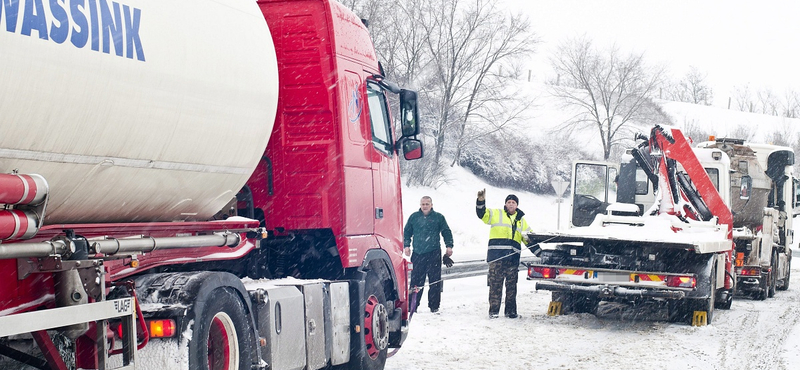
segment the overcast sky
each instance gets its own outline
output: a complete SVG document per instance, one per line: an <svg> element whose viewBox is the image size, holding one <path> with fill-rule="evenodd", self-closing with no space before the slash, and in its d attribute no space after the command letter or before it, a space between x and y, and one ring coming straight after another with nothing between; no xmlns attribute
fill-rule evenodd
<svg viewBox="0 0 800 370"><path fill-rule="evenodd" d="M708 82L714 89L714 105L725 105L733 87L748 85L753 89L771 88L776 95L781 96L786 89L800 90L800 2L791 0L691 0L505 0L514 9L525 12L530 18L533 30L540 37L539 52L532 65L534 75L542 69L549 51L563 39L586 34L600 46L604 47L615 43L621 48L645 53L646 59L652 63L665 63L674 76L683 76L691 65L708 74Z"/></svg>

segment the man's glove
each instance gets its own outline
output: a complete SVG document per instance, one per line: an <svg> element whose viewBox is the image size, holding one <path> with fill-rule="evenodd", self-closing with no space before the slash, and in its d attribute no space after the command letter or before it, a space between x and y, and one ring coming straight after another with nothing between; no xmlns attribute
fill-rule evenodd
<svg viewBox="0 0 800 370"><path fill-rule="evenodd" d="M538 244L531 246L529 246L529 250L536 256L540 256L542 250Z"/></svg>
<svg viewBox="0 0 800 370"><path fill-rule="evenodd" d="M443 255L442 261L445 266L449 268L453 266L454 262L447 254Z"/></svg>
<svg viewBox="0 0 800 370"><path fill-rule="evenodd" d="M484 189L479 191L478 190L477 197L479 201L481 201L485 200L485 194L486 190Z"/></svg>

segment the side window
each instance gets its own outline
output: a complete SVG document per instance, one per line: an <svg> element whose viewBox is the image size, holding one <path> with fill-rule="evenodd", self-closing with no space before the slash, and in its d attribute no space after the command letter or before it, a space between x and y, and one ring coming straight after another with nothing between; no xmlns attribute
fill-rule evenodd
<svg viewBox="0 0 800 370"><path fill-rule="evenodd" d="M589 196L602 202L606 201L607 173L607 167L604 165L581 163L577 163L575 173L575 194L578 195Z"/></svg>
<svg viewBox="0 0 800 370"><path fill-rule="evenodd" d="M718 192L719 190L719 170L715 168L706 168L706 171L711 181L715 187Z"/></svg>
<svg viewBox="0 0 800 370"><path fill-rule="evenodd" d="M636 191L635 195L647 195L649 191L649 180L645 172L641 168L637 167L635 176L636 182L636 187L635 185Z"/></svg>
<svg viewBox="0 0 800 370"><path fill-rule="evenodd" d="M372 129L373 144L379 150L391 156L393 152L393 143L391 135L391 127L389 118L386 98L381 89L376 84L367 83L367 95L369 108L369 112Z"/></svg>

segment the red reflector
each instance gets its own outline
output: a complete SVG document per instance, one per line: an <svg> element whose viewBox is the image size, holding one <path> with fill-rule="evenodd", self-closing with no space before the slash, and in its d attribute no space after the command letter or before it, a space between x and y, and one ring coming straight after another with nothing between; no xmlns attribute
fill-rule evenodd
<svg viewBox="0 0 800 370"><path fill-rule="evenodd" d="M174 320L155 320L151 321L148 321L149 325L150 336L154 338L158 338L173 337L176 333L176 325Z"/></svg>
<svg viewBox="0 0 800 370"><path fill-rule="evenodd" d="M557 269L552 268L548 267L533 267L531 272L529 270L529 276L534 277L540 278L551 279L555 278L557 274Z"/></svg>
<svg viewBox="0 0 800 370"><path fill-rule="evenodd" d="M670 287L692 288L696 288L696 279L691 276L668 276L667 279L667 286Z"/></svg>
<svg viewBox="0 0 800 370"><path fill-rule="evenodd" d="M759 276L760 274L760 269L756 267L749 267L747 268L742 268L740 274L740 275L745 276Z"/></svg>

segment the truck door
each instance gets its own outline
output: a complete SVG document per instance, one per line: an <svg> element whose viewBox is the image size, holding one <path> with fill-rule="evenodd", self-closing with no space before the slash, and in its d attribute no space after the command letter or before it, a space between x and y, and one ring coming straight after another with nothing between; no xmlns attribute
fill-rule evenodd
<svg viewBox="0 0 800 370"><path fill-rule="evenodd" d="M374 214L374 232L379 237L396 236L396 230L402 229L402 212L400 208L400 187L398 161L394 148L394 141L387 99L382 89L375 83L367 82L367 102L372 131L372 144L370 157L372 162L372 178Z"/></svg>
<svg viewBox="0 0 800 370"><path fill-rule="evenodd" d="M616 202L618 166L614 164L599 162L576 162L573 167L572 182L571 187L573 196L571 205L570 226L574 227L587 226L591 224L596 215L604 212L610 203Z"/></svg>

